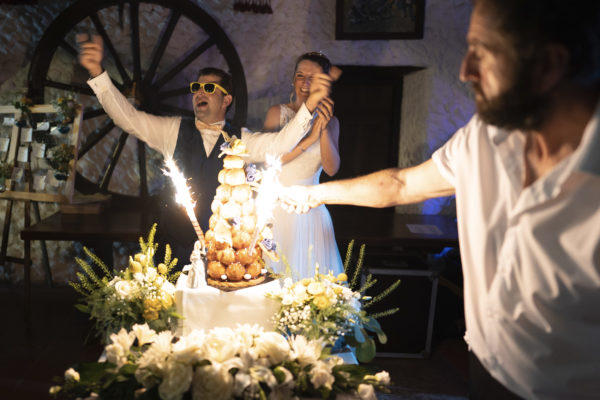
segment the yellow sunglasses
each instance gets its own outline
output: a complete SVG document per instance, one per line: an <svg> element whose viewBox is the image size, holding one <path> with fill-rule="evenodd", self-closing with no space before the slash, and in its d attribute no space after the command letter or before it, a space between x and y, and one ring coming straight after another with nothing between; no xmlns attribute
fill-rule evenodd
<svg viewBox="0 0 600 400"><path fill-rule="evenodd" d="M205 93L210 94L214 93L217 88L225 94L223 95L229 95L228 91L218 84L214 83L209 83L191 82L190 85L190 89L191 93L195 93L202 89Z"/></svg>

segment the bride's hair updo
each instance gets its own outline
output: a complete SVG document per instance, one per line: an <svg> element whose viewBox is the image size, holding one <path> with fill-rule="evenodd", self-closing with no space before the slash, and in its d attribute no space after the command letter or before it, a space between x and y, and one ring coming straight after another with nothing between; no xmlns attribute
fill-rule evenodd
<svg viewBox="0 0 600 400"><path fill-rule="evenodd" d="M294 73L297 71L298 66L301 61L308 60L314 62L320 66L325 74L329 73L331 66L331 62L323 53L319 52L308 52L310 53L305 53L298 57L295 64Z"/></svg>

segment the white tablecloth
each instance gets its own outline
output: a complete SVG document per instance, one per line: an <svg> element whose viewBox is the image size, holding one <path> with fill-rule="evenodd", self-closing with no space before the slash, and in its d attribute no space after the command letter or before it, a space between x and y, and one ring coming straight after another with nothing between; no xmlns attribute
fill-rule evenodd
<svg viewBox="0 0 600 400"><path fill-rule="evenodd" d="M272 317L279 307L279 302L265 296L266 292L276 292L281 288L278 280L250 287L228 292L209 286L192 289L187 286L187 275L181 274L176 285L176 295L177 312L185 317L180 323L178 335L186 335L195 329L208 330L215 327L224 327L235 328L237 324L257 324L269 331L273 331Z"/></svg>

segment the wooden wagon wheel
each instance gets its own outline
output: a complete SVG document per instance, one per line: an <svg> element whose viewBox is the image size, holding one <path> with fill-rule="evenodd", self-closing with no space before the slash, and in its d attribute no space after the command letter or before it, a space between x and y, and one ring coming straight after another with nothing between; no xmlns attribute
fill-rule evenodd
<svg viewBox="0 0 600 400"><path fill-rule="evenodd" d="M150 162L159 158L154 151L148 152L144 143L134 138L128 142L128 134L122 131L108 118L85 81L89 78L84 69L78 65L75 35L82 32L101 35L104 41L105 53L103 64L118 88L133 101L138 109L154 114L193 116L188 86L189 81L196 79L199 68L209 66L219 67L232 73L234 89L234 102L231 121L236 125L244 125L247 114L247 92L244 72L235 48L219 25L204 11L190 0L80 0L66 9L53 21L40 40L33 56L29 73L29 95L37 103L49 102L58 97L72 94L84 107L81 146L79 151L78 172L76 187L82 193L101 192L127 196L146 197L163 183L159 164ZM139 178L137 188L134 181Z"/></svg>

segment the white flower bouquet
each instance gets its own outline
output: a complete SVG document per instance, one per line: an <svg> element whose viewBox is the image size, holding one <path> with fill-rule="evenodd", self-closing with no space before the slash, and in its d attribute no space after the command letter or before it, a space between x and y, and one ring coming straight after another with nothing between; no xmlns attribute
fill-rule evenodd
<svg viewBox="0 0 600 400"><path fill-rule="evenodd" d="M170 247L166 244L165 261L154 267L153 257L158 245L153 243L156 227L154 223L146 242L140 237L140 252L129 258L129 266L122 271L110 271L103 262L86 248L83 249L91 259L103 272L104 276L100 278L88 262L79 258L75 259L84 272L77 272L79 283L70 282L70 285L83 296L82 303L75 306L81 311L90 314L90 318L95 320L97 332L103 343L107 343L110 334L117 332L122 328L130 329L135 324L146 323L157 332L175 328L179 316L174 302L175 290L175 282L180 272L171 273L178 259L170 260Z"/></svg>
<svg viewBox="0 0 600 400"><path fill-rule="evenodd" d="M311 340L301 335L292 335L287 338L278 333L265 331L258 326L240 325L236 329L216 328L209 331L194 331L189 335L176 339L170 331L156 332L145 324L133 326L131 332L124 329L110 336L111 343L106 348L107 361L76 366L67 370L60 386L54 386L49 390L53 396L67 398L99 396L104 399L154 399L175 400L191 398L195 400L258 399L297 399L301 397L332 399L343 393L362 399L376 400L375 390L386 391L390 380L386 371L371 374L363 366L343 364L341 358L330 355L322 339Z"/></svg>
<svg viewBox="0 0 600 400"><path fill-rule="evenodd" d="M317 264L314 278L306 278L296 282L289 278L284 279L283 288L276 293L270 293L269 296L282 302L279 310L273 317L274 327L284 335L303 335L310 339L322 339L328 346L339 347L344 343L354 348L357 359L362 362L369 362L375 355L375 340L368 335L369 331L375 333L381 343L386 343L387 339L376 318L393 314L397 308L375 315L369 315L365 309L391 293L401 283L397 281L383 292L374 298L363 294L377 282L369 275L361 288L354 290L350 287L357 287L364 255L364 244L360 250L358 261L353 273L352 282L348 282L347 273L342 273L335 277L331 272L321 275ZM353 242L348 247L345 266L347 272L352 252Z"/></svg>

